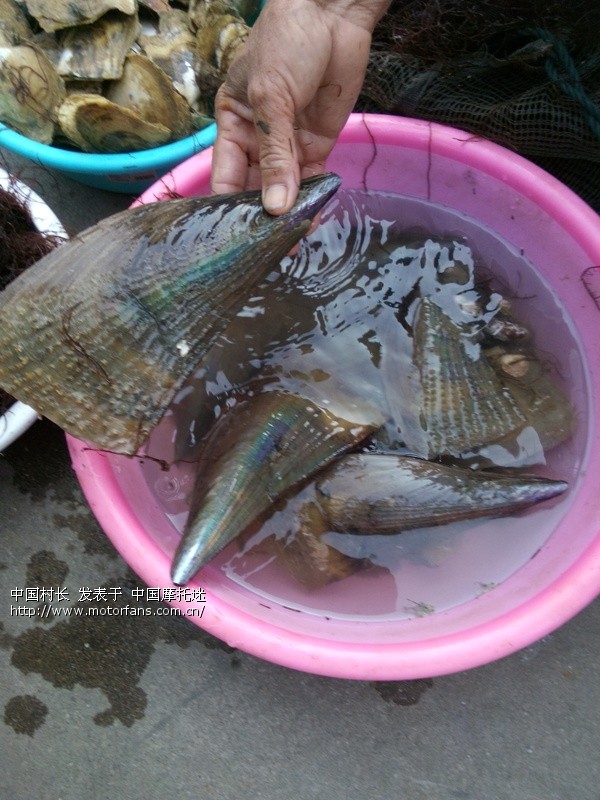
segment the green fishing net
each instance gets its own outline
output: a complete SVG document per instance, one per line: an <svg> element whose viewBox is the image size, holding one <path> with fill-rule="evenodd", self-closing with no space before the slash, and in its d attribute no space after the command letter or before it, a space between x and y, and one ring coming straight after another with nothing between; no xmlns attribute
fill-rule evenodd
<svg viewBox="0 0 600 800"><path fill-rule="evenodd" d="M445 123L489 139L514 150L554 174L600 212L600 1L565 2L530 0L480 0L474 3L467 0L395 0L375 30L367 74L356 110L397 114Z"/></svg>

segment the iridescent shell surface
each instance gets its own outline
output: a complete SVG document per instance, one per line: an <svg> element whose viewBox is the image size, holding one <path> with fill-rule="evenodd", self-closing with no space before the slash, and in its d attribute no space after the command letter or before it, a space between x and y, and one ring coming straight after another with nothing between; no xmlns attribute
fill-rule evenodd
<svg viewBox="0 0 600 800"><path fill-rule="evenodd" d="M215 197L192 197L139 206L106 219L50 253L0 293L0 313L4 322L0 333L0 385L74 435L107 449L128 453L135 453L162 415L172 397L246 299L256 282L272 271L308 228L310 219L339 187L338 176L327 175L303 181L298 204L288 213L274 218L263 211L259 192Z"/></svg>
<svg viewBox="0 0 600 800"><path fill-rule="evenodd" d="M247 399L225 414L213 428L204 448L206 458L199 461L197 482L190 508L189 519L173 562L172 579L175 584L184 584L208 561L272 506L273 502L291 488L367 437L375 428L340 418L300 397L276 392L264 392Z"/></svg>

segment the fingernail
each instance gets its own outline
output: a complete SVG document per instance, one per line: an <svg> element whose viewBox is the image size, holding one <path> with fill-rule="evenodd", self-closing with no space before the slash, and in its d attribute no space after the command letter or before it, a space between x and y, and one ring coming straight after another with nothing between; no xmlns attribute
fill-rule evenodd
<svg viewBox="0 0 600 800"><path fill-rule="evenodd" d="M275 212L280 210L286 206L287 198L287 186L280 184L276 184L267 187L263 192L263 207L269 212Z"/></svg>

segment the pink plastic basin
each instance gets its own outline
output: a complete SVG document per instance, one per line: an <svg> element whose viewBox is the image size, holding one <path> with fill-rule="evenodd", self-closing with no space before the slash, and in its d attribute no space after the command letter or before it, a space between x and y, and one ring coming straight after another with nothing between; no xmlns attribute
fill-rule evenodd
<svg viewBox="0 0 600 800"><path fill-rule="evenodd" d="M281 601L281 586L270 595L229 578L217 559L198 573L190 587L206 590L206 604L201 618L190 616L200 603L172 600L191 621L233 646L280 665L327 676L375 680L411 679L455 672L490 662L525 647L562 625L596 597L600 589L600 505L597 494L600 471L600 311L581 275L600 262L600 228L598 216L571 191L542 170L505 149L455 129L405 118L353 115L326 166L343 177L343 186L393 192L445 206L491 230L530 260L544 285L560 299L560 319L546 321L543 346L574 368L565 381L576 385L575 403L579 419L577 436L557 462L568 474L570 497L550 519L550 531L532 553L525 549L499 581L486 583L479 571L504 557L503 550L521 546L510 531L520 523L509 522L493 558L478 551L478 539L473 539L458 565L443 566L426 574L462 589L468 583L465 598L440 610L418 603L423 598L409 594L416 613L363 615L356 609L347 613L319 613L298 602L297 594ZM173 588L168 574L171 559L179 534L150 486L157 478L144 461L95 452L79 441L68 438L73 464L94 514L122 556L150 587ZM141 196L144 203L167 196L170 188L184 195L208 193L212 153L208 150L191 158ZM366 572L335 585L338 607L361 591L374 597L388 585ZM481 591L473 589L478 578Z"/></svg>

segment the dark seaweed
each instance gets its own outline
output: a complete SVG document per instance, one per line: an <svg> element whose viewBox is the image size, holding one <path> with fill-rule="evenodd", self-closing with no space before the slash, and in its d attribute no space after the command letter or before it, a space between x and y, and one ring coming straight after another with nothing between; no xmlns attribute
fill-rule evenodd
<svg viewBox="0 0 600 800"><path fill-rule="evenodd" d="M37 229L25 204L14 194L0 187L0 291L26 269L55 247L58 242L58 238L42 233ZM0 415L13 400L0 387Z"/></svg>

